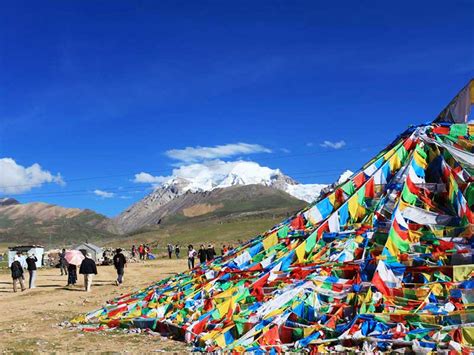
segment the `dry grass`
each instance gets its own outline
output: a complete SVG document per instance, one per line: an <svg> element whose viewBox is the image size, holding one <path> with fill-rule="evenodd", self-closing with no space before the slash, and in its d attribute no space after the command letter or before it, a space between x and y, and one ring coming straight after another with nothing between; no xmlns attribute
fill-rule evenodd
<svg viewBox="0 0 474 355"><path fill-rule="evenodd" d="M180 353L188 350L186 344L162 337L143 334L125 334L121 331L89 333L65 329L58 326L59 323L70 319L77 315L100 307L108 300L119 295L146 286L150 283L186 269L186 260L172 260L157 260L144 263L129 264L126 270L125 285L119 288L113 285L115 278L115 271L112 266L99 267L91 293L83 292L81 275L78 279L80 285L73 288L64 288L67 281L66 276L59 276L59 269L41 269L38 273L36 289L13 294L10 275L4 272L0 273L0 306L1 310L0 323L0 352L7 352L143 352L162 351Z"/></svg>

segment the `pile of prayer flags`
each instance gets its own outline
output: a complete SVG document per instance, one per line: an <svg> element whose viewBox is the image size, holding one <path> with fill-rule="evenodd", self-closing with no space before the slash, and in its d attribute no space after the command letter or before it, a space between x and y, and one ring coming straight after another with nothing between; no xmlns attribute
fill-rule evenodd
<svg viewBox="0 0 474 355"><path fill-rule="evenodd" d="M433 123L409 128L345 182L336 186L305 209L229 253L205 265L160 281L141 290L111 300L102 308L77 317L72 323L86 330L116 328L140 327L180 337L200 351L353 351L392 351L408 349L419 352L444 350L469 353L474 352L474 262L473 257L474 153L474 125Z"/></svg>

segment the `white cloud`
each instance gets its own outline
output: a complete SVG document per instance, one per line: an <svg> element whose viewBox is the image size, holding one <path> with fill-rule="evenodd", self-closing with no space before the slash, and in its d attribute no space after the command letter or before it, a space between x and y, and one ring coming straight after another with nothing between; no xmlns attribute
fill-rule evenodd
<svg viewBox="0 0 474 355"><path fill-rule="evenodd" d="M245 155L259 153L271 153L271 150L258 144L237 143L233 144L220 145L213 147L187 147L183 149L174 149L166 151L166 155L171 158L177 160L187 163L192 163L201 161L221 158L233 156L241 154Z"/></svg>
<svg viewBox="0 0 474 355"><path fill-rule="evenodd" d="M280 148L280 149L283 153L287 153L287 154L292 152L288 149L286 148Z"/></svg>
<svg viewBox="0 0 474 355"><path fill-rule="evenodd" d="M311 147L315 144L311 142L307 142L309 143L306 143L307 148L308 147Z"/></svg>
<svg viewBox="0 0 474 355"><path fill-rule="evenodd" d="M102 198L113 198L115 195L115 193L105 191L97 189L93 191L94 194Z"/></svg>
<svg viewBox="0 0 474 355"><path fill-rule="evenodd" d="M40 187L45 183L54 183L62 185L65 184L60 174L54 175L48 171L43 169L39 164L35 163L29 167L25 167L16 163L14 159L10 158L0 158L0 193L7 194L18 194L26 192L36 187Z"/></svg>
<svg viewBox="0 0 474 355"><path fill-rule="evenodd" d="M142 172L135 174L135 176L133 182L137 183L141 183L158 184L164 182L166 178L161 176L154 176L148 173Z"/></svg>
<svg viewBox="0 0 474 355"><path fill-rule="evenodd" d="M320 144L321 147L336 149L339 149L345 146L346 144L347 143L343 140L336 142L332 142L327 140Z"/></svg>

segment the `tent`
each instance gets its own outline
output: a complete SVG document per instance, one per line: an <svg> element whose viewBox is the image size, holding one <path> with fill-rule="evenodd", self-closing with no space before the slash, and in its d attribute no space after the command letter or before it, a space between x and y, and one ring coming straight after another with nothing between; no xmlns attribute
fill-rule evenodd
<svg viewBox="0 0 474 355"><path fill-rule="evenodd" d="M8 256L8 267L10 267L14 260L15 255L20 254L20 262L22 266L26 268L26 259L29 253L34 253L37 259L36 265L38 268L42 266L43 255L44 251L44 247L39 245L17 245L19 246L9 247Z"/></svg>
<svg viewBox="0 0 474 355"><path fill-rule="evenodd" d="M91 254L91 258L97 263L101 263L103 259L103 249L91 243L83 243L74 247L73 249L78 250L80 250L85 256L88 252L89 253Z"/></svg>
<svg viewBox="0 0 474 355"><path fill-rule="evenodd" d="M77 327L92 330L133 327L147 328L163 333L171 333L193 345L197 351L283 351L344 352L348 351L383 352L411 350L416 352L449 351L472 353L474 349L474 264L472 251L474 230L474 124L453 122L453 114L446 114L435 122L409 127L346 181L336 186L304 209L211 263L160 281L145 288L109 301L104 307L79 316L72 321ZM458 107L454 101L449 107Z"/></svg>

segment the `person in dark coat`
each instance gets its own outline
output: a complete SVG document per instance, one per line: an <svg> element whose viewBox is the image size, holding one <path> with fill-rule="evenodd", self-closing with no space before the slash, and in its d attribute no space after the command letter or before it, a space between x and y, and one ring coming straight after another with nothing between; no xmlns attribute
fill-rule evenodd
<svg viewBox="0 0 474 355"><path fill-rule="evenodd" d="M96 263L91 258L91 254L87 253L85 258L81 263L79 272L84 275L84 281L85 291L88 292L91 290L93 275L97 275L97 270Z"/></svg>
<svg viewBox="0 0 474 355"><path fill-rule="evenodd" d="M72 286L76 284L77 280L77 266L72 264L68 264L68 282L67 286Z"/></svg>
<svg viewBox="0 0 474 355"><path fill-rule="evenodd" d="M177 260L179 258L180 250L180 248L178 244L176 244L174 249Z"/></svg>
<svg viewBox="0 0 474 355"><path fill-rule="evenodd" d="M23 270L22 266L20 262L20 258L16 255L13 262L10 267L11 271L11 275L13 280L13 291L17 293L17 283L20 283L21 289L21 291L25 291L23 272Z"/></svg>
<svg viewBox="0 0 474 355"><path fill-rule="evenodd" d="M35 284L37 268L36 263L38 260L34 254L32 253L27 257L26 261L27 265L27 269L29 273L29 287L30 289L35 288Z"/></svg>
<svg viewBox="0 0 474 355"><path fill-rule="evenodd" d="M65 258L66 250L63 248L61 252L59 254L59 262L60 266L61 276L65 274L66 276L67 274L67 262Z"/></svg>
<svg viewBox="0 0 474 355"><path fill-rule="evenodd" d="M206 263L207 255L207 250L206 250L204 245L201 244L198 252L198 256L200 263L201 264L202 264Z"/></svg>
<svg viewBox="0 0 474 355"><path fill-rule="evenodd" d="M126 265L126 259L122 252L122 249L118 248L117 250L116 248L116 253L113 258L114 265L116 269L117 273L117 278L116 283L117 287L123 283L124 269Z"/></svg>
<svg viewBox="0 0 474 355"><path fill-rule="evenodd" d="M207 261L212 261L214 258L216 254L215 250L213 245L209 244L207 249L206 251Z"/></svg>

